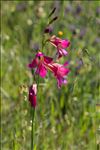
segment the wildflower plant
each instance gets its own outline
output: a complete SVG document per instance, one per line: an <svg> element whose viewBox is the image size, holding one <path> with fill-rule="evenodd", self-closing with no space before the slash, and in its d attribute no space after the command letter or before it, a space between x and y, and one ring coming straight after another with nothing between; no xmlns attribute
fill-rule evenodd
<svg viewBox="0 0 100 150"><path fill-rule="evenodd" d="M70 71L68 67L68 63L66 60L64 64L62 64L58 63L59 59L68 55L68 53L66 49L70 45L70 41L67 39L62 39L58 37L55 35L51 35L51 29L50 25L55 21L57 20L58 16L57 16L52 19L51 18L54 13L56 9L55 7L50 14L49 13L48 20L49 20L47 25L46 26L44 30L42 42L41 50L38 50L33 59L28 65L32 73L33 77L33 83L29 88L29 101L31 105L32 111L32 122L31 139L31 150L33 150L33 139L34 135L33 128L34 128L33 124L34 120L35 108L37 104L37 98L39 83L39 78L46 78L46 76L49 70L53 75L54 77L57 81L57 87L60 89L62 86L63 85L67 84L67 80L66 78L68 74ZM47 43L48 43L54 46L55 48L55 56L50 57L46 55L43 52ZM60 35L62 34L60 30Z"/></svg>

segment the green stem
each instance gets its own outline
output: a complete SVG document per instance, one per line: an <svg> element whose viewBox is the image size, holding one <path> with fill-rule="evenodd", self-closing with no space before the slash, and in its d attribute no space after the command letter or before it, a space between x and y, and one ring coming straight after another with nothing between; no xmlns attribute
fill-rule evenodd
<svg viewBox="0 0 100 150"><path fill-rule="evenodd" d="M31 150L34 150L34 120L35 112L35 108L32 108L32 120L31 133Z"/></svg>
<svg viewBox="0 0 100 150"><path fill-rule="evenodd" d="M44 34L43 32L42 44L42 51L43 53L44 43L44 37L45 39Z"/></svg>

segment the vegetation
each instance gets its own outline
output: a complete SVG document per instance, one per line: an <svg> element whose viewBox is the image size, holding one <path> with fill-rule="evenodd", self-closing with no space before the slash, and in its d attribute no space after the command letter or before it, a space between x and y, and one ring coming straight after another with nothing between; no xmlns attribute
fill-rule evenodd
<svg viewBox="0 0 100 150"><path fill-rule="evenodd" d="M35 115L34 131L35 131L34 139L35 145L34 150L99 150L100 138L100 120L99 87L99 66L100 32L99 28L100 24L100 5L99 1L28 1L16 1L2 1L1 18L1 40L1 94L2 98L1 105L1 121L2 133L1 146L2 150L29 150L31 142L31 119L30 102L29 104L26 90L32 83L32 74L27 66L30 61L31 63L37 49L41 48L43 34L45 26L49 14L54 7L56 7L55 15L59 18L51 24L52 31L51 35L55 35L62 38L66 38L71 42L71 46L68 49L68 56L59 60L62 64L66 59L69 63L70 72L68 76L68 84L60 89L57 88L56 81L50 73L45 79L40 78L39 90L37 97L37 103ZM47 44L44 50L44 52L50 56L54 53L53 45ZM63 35L58 34L60 30Z"/></svg>

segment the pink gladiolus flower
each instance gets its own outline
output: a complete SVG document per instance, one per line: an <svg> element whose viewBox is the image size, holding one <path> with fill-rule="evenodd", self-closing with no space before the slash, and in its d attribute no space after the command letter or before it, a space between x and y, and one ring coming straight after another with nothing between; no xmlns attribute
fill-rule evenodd
<svg viewBox="0 0 100 150"><path fill-rule="evenodd" d="M50 57L44 56L45 55L41 52L38 52L35 57L35 59L33 59L33 60L29 65L28 64L29 68L33 69L31 68L36 68L36 72L34 73L38 74L43 78L46 76L47 72L47 68L48 64L52 62L54 60Z"/></svg>
<svg viewBox="0 0 100 150"><path fill-rule="evenodd" d="M57 80L57 85L59 89L62 85L62 84L66 84L67 82L67 80L65 78L67 74L68 74L70 70L67 68L64 67L68 65L68 63L64 63L63 65L56 63L50 63L52 64L48 64L49 69L52 71Z"/></svg>
<svg viewBox="0 0 100 150"><path fill-rule="evenodd" d="M64 68L69 64L66 62L62 65L57 63L54 63L52 58L51 57L43 56L45 55L41 52L38 52L33 60L28 66L32 69L32 68L36 68L36 69L35 73L38 74L43 78L46 76L47 72L47 70L51 70L49 71L53 72L54 76L56 77L57 81L58 88L59 88L63 85L61 84L66 84L67 82L65 78L68 73L69 73L69 69L68 68Z"/></svg>
<svg viewBox="0 0 100 150"><path fill-rule="evenodd" d="M29 100L31 104L31 106L35 108L37 103L37 97L36 99L37 89L37 84L32 84L34 85L30 86L29 91Z"/></svg>
<svg viewBox="0 0 100 150"><path fill-rule="evenodd" d="M59 38L54 35L54 36L51 37L49 41L51 41L49 42L57 48L58 59L59 58L63 56L65 56L69 53L64 49L68 47L69 47L70 43L67 39L65 40L63 40Z"/></svg>

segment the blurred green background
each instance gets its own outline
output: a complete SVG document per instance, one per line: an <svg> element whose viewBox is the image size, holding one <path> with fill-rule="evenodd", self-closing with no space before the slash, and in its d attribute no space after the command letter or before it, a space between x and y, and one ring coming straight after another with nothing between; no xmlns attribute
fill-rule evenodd
<svg viewBox="0 0 100 150"><path fill-rule="evenodd" d="M31 126L30 105L27 99L27 96L23 95L22 90L22 86L27 87L32 83L32 76L30 71L27 66L34 57L35 52L37 49L41 49L41 45L44 28L48 18L48 15L55 6L56 10L54 16L59 16L57 20L52 25L52 31L51 35L58 35L59 30L63 32L62 38L66 38L70 40L71 44L70 48L68 49L69 53L67 57L61 59L60 62L62 63L67 60L69 61L69 67L71 71L68 77L68 84L60 89L57 88L56 81L49 73L45 79L40 79L40 84L38 94L38 99L35 117L35 146L34 150L99 150L100 138L100 115L99 96L99 72L100 28L100 1L20 1L14 0L16 1L2 1L1 18L1 23L2 27L1 34L1 92L2 99L1 104L1 119L2 133L1 146L2 150L29 150L31 141L30 134L31 136ZM54 50L48 43L43 51L50 56L52 56Z"/></svg>

